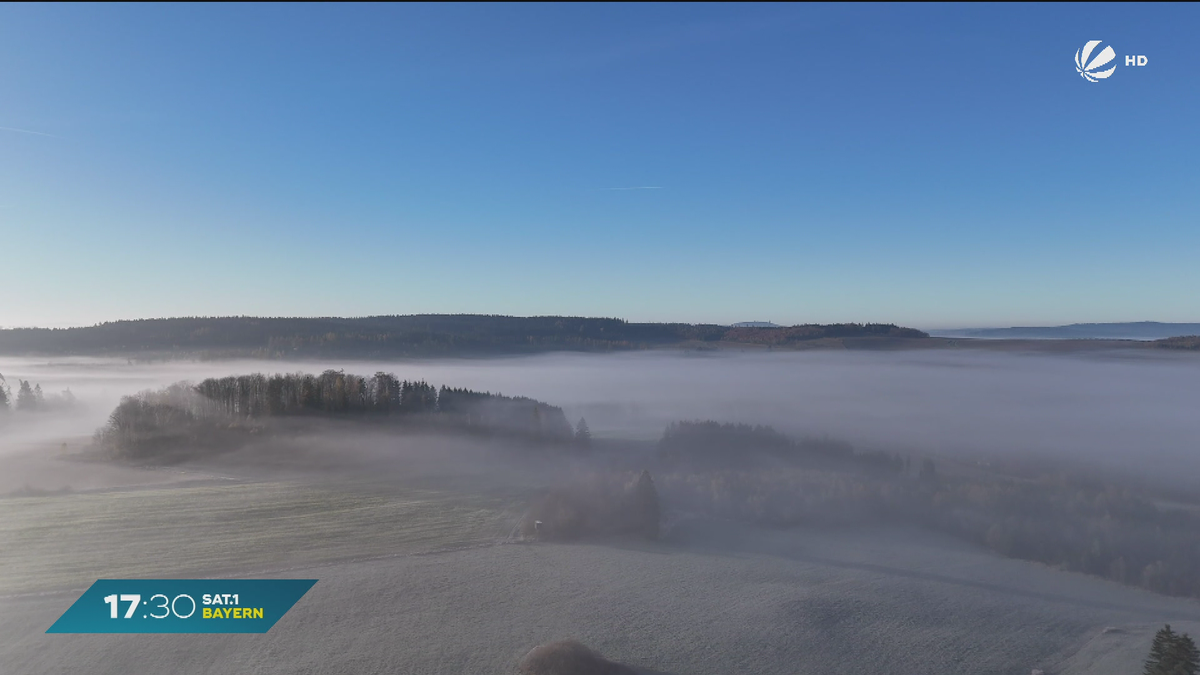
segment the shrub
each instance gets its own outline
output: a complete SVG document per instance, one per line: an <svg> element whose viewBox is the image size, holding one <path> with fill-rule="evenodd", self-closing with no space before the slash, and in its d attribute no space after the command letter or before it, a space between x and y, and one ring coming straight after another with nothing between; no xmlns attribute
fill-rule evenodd
<svg viewBox="0 0 1200 675"><path fill-rule="evenodd" d="M522 659L519 665L520 675L635 675L632 670L620 664L607 660L594 651L575 640L562 640L533 648Z"/></svg>

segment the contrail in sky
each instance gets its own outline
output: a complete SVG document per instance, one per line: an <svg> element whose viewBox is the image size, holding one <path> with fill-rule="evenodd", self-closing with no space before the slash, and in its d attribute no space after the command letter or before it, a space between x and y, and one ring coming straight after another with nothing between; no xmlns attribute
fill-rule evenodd
<svg viewBox="0 0 1200 675"><path fill-rule="evenodd" d="M62 137L47 133L23 129L0 126L0 131L4 131L49 137L56 138L62 138Z"/></svg>
<svg viewBox="0 0 1200 675"><path fill-rule="evenodd" d="M602 188L605 190L615 191L634 190L653 190L664 189L660 186L635 186L633 187L618 187Z"/></svg>

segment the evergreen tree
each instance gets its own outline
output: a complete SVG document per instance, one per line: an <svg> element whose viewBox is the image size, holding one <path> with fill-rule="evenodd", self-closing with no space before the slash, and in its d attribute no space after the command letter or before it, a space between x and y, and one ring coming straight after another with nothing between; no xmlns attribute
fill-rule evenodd
<svg viewBox="0 0 1200 675"><path fill-rule="evenodd" d="M31 386L28 381L20 380L19 389L16 400L16 409L23 411L31 411L36 409L37 405L37 399Z"/></svg>
<svg viewBox="0 0 1200 675"><path fill-rule="evenodd" d="M1181 634L1176 637L1170 649L1171 657L1171 675L1197 675L1200 671L1200 653L1193 639L1188 634Z"/></svg>
<svg viewBox="0 0 1200 675"><path fill-rule="evenodd" d="M631 490L630 499L633 525L639 533L651 539L658 539L661 515L661 510L656 488L648 470L644 470Z"/></svg>
<svg viewBox="0 0 1200 675"><path fill-rule="evenodd" d="M577 443L582 446L589 446L592 438L590 430L585 419L581 417L576 427L574 436Z"/></svg>
<svg viewBox="0 0 1200 675"><path fill-rule="evenodd" d="M6 381L2 374L0 374L0 415L9 412L9 404L10 392L7 386Z"/></svg>
<svg viewBox="0 0 1200 675"><path fill-rule="evenodd" d="M1149 655L1144 665L1143 675L1174 675L1175 653L1177 636L1168 624L1157 631L1153 639Z"/></svg>
<svg viewBox="0 0 1200 675"><path fill-rule="evenodd" d="M931 484L938 484L938 475L933 460L929 458L925 458L922 462L918 474L918 478L922 483Z"/></svg>

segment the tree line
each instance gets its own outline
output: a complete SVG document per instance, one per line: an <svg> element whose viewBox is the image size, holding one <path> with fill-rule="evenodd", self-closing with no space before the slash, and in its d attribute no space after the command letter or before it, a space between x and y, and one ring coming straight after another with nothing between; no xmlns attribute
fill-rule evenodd
<svg viewBox="0 0 1200 675"><path fill-rule="evenodd" d="M1180 336L1155 340L1152 344L1157 347L1162 348L1185 350L1195 351L1200 350L1200 336Z"/></svg>
<svg viewBox="0 0 1200 675"><path fill-rule="evenodd" d="M206 399L216 403L220 413L234 417L257 417L289 415L365 414L386 415L436 412L439 392L426 382L400 381L392 374L380 372L370 378L327 369L318 376L304 373L267 375L255 374L206 379L195 386L195 391Z"/></svg>
<svg viewBox="0 0 1200 675"><path fill-rule="evenodd" d="M322 356L380 357L537 352L555 350L596 351L626 350L695 343L737 343L786 344L823 338L884 337L928 337L925 333L888 324L846 324L797 326L789 328L731 328L714 324L636 323L614 318L485 316L481 315L415 315L354 318L302 318L196 317L109 322L87 327L56 329L32 328L0 329L0 354L194 354L212 357L249 356L271 358Z"/></svg>
<svg viewBox="0 0 1200 675"><path fill-rule="evenodd" d="M835 338L928 338L929 334L916 329L900 327L893 324L861 323L845 323L841 324L816 325L812 324L773 328L733 328L726 332L722 339L729 342L762 344L783 346L802 342Z"/></svg>
<svg viewBox="0 0 1200 675"><path fill-rule="evenodd" d="M561 408L526 397L513 397L444 386L438 389L424 381L399 380L391 373L378 372L370 378L327 369L319 375L301 373L270 375L256 374L207 379L195 386L195 391L206 400L216 404L215 410L222 416L256 418L274 416L305 415L434 416L460 427L507 431L524 436L567 441L575 436Z"/></svg>
<svg viewBox="0 0 1200 675"><path fill-rule="evenodd" d="M900 455L874 451L858 451L848 443L826 438L793 439L769 426L706 421L682 421L669 424L658 443L657 456L667 466L699 468L745 468L760 467L766 464L787 464L812 468L833 468L846 467L892 474L901 472L908 467L908 459Z"/></svg>

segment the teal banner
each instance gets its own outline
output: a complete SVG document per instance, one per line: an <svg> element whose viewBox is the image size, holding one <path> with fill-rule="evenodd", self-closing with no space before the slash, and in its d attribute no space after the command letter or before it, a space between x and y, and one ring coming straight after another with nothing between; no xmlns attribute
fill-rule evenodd
<svg viewBox="0 0 1200 675"><path fill-rule="evenodd" d="M46 632L51 633L266 633L318 581L314 579L198 580L194 579L132 580L101 579L96 581Z"/></svg>

